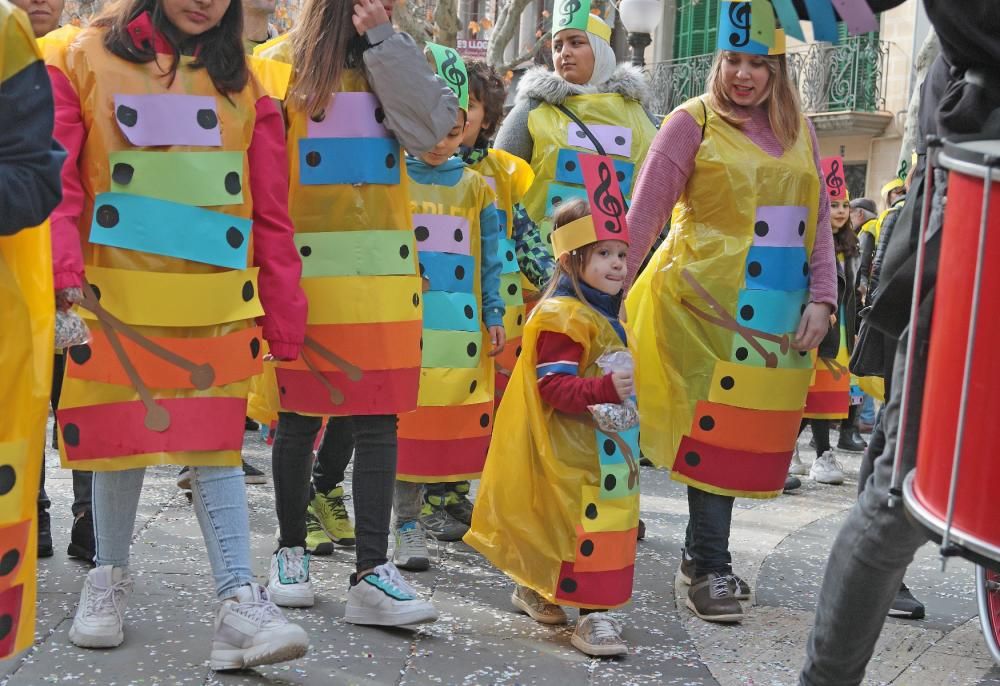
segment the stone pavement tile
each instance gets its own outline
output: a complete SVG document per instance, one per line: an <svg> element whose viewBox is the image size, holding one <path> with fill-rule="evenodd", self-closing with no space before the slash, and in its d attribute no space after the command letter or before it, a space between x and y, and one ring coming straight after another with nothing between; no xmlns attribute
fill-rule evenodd
<svg viewBox="0 0 1000 686"><path fill-rule="evenodd" d="M905 669L896 680L897 684L920 683L947 686L973 686L981 683L995 667L993 660L984 652L979 619L973 618L944 637L929 648Z"/></svg>
<svg viewBox="0 0 1000 686"><path fill-rule="evenodd" d="M873 686L892 683L915 660L944 636L944 631L924 629L916 623L886 622L876 644L872 658L867 667L864 684Z"/></svg>

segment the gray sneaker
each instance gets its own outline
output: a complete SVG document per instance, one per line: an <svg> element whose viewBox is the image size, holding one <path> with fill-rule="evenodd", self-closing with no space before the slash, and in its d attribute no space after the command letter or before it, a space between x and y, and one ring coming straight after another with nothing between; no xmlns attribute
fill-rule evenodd
<svg viewBox="0 0 1000 686"><path fill-rule="evenodd" d="M254 582L237 589L235 598L223 601L217 613L209 666L214 670L220 671L244 669L255 666L279 663L302 657L308 650L309 640L305 631L299 626L288 621L279 609L270 599L266 590Z"/></svg>
<svg viewBox="0 0 1000 686"><path fill-rule="evenodd" d="M519 610L527 614L537 622L552 625L565 624L568 620L565 612L560 606L549 602L534 590L517 584L511 596L512 605Z"/></svg>
<svg viewBox="0 0 1000 686"><path fill-rule="evenodd" d="M403 523L393 531L394 541L394 548L392 556L392 562L396 567L410 571L424 571L430 568L430 555L427 544L427 536L421 523L416 521L410 521Z"/></svg>
<svg viewBox="0 0 1000 686"><path fill-rule="evenodd" d="M597 657L604 657L624 655L628 654L628 648L621 635L622 629L620 621L608 612L592 612L580 618L571 637L571 644L586 655Z"/></svg>
<svg viewBox="0 0 1000 686"><path fill-rule="evenodd" d="M712 572L694 580L688 591L686 605L697 616L705 621L729 623L734 622L740 622L744 616L742 607L730 588L728 576Z"/></svg>
<svg viewBox="0 0 1000 686"><path fill-rule="evenodd" d="M469 529L469 526L456 519L445 509L442 497L432 496L425 503L420 516L420 521L423 526L440 541L450 542L459 541ZM432 502L436 499L438 503Z"/></svg>

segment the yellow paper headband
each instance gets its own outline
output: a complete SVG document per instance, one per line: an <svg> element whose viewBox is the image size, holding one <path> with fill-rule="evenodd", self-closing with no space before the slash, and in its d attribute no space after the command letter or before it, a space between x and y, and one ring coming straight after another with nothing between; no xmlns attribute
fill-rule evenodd
<svg viewBox="0 0 1000 686"><path fill-rule="evenodd" d="M894 190L899 189L904 187L904 183L900 178L895 178L884 185L881 190L881 195L887 197L890 192Z"/></svg>
<svg viewBox="0 0 1000 686"><path fill-rule="evenodd" d="M589 244L597 242L597 238L592 215L587 215L554 229L551 235L553 251L557 259L562 256Z"/></svg>
<svg viewBox="0 0 1000 686"><path fill-rule="evenodd" d="M613 29L597 16L593 14L588 15L587 27L587 31L601 38L609 44Z"/></svg>

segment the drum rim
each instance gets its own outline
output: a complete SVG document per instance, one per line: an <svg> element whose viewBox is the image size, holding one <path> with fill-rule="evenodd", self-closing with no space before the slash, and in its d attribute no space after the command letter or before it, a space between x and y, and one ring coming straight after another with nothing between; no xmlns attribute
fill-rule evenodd
<svg viewBox="0 0 1000 686"><path fill-rule="evenodd" d="M903 485L903 501L908 512L917 522L939 536L943 535L945 520L932 513L922 504L916 496L914 489L916 472L914 468L905 478ZM1000 563L1000 546L991 544L952 525L950 532L950 541L955 545L981 557L996 563Z"/></svg>
<svg viewBox="0 0 1000 686"><path fill-rule="evenodd" d="M988 165L984 160L987 156L981 152L969 149L961 144L996 139L976 136L944 140L942 149L937 154L937 164L941 167L975 177L985 179L988 175L991 180L1000 181L1000 154L997 155L997 165Z"/></svg>

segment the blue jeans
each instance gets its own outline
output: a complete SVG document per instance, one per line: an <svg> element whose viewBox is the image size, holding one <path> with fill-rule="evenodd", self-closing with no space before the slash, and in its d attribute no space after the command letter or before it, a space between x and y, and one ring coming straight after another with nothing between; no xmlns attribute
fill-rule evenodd
<svg viewBox="0 0 1000 686"><path fill-rule="evenodd" d="M712 572L729 575L732 571L729 541L734 498L703 491L693 486L688 486L689 520L685 536L685 548L696 564L696 578Z"/></svg>
<svg viewBox="0 0 1000 686"><path fill-rule="evenodd" d="M191 467L191 476L194 508L204 538L218 597L224 599L234 596L236 589L251 582L248 508L242 467ZM127 567L132 537L145 468L93 473L93 511L96 540L96 564Z"/></svg>
<svg viewBox="0 0 1000 686"><path fill-rule="evenodd" d="M867 394L864 394L858 419L861 424L874 425L876 416L875 406L875 402L873 397Z"/></svg>

